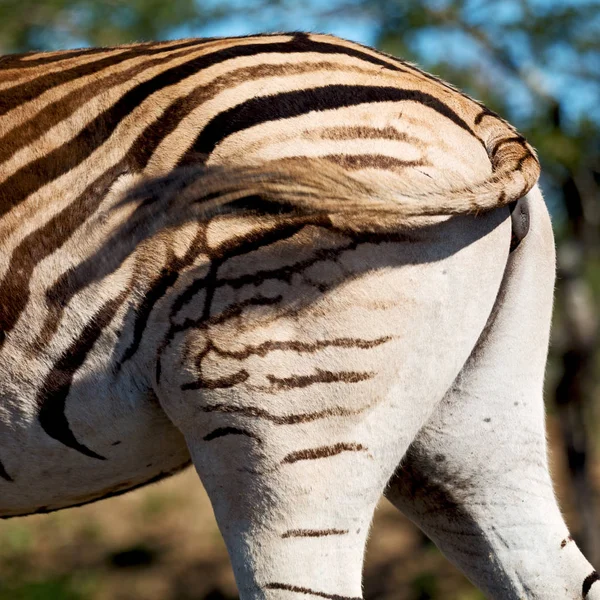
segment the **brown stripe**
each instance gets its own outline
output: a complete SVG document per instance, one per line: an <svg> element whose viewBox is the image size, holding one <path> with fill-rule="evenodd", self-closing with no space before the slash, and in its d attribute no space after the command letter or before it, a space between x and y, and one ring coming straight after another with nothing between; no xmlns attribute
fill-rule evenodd
<svg viewBox="0 0 600 600"><path fill-rule="evenodd" d="M63 50L55 52L40 52L36 51L21 53L11 54L0 56L0 71L9 70L24 70L32 68L48 66L55 63L69 60L83 56L88 56L98 54L105 54L118 52L122 49L118 47L112 47L108 48L87 48L75 50ZM38 55L41 58L33 58Z"/></svg>
<svg viewBox="0 0 600 600"><path fill-rule="evenodd" d="M132 253L137 250L141 242L150 237L160 228L162 221L156 217L156 208L144 201L134 212L103 244L96 252L62 273L46 291L46 303L48 311L44 324L38 337L31 346L31 352L36 353L49 343L61 322L63 311L73 297L92 282L100 280L115 272ZM160 290L168 291L170 283L174 283L178 279L172 273L190 264L205 244L205 226L201 225L185 256L181 259L171 258L157 279L151 283L147 292L151 297L144 300L143 305L137 307L134 326L134 338L115 367L117 373L121 369L122 363L131 358L136 351L150 313L154 305L161 298ZM82 206L78 212L76 205L70 205L62 213L66 221L76 227L76 218L87 210L93 211L95 205L85 206L86 197L82 196L78 199ZM51 240L57 244L62 244L61 238L54 240L51 236L53 232L50 228L45 247L40 248L38 240L33 240L33 246L47 252L52 249ZM27 245L18 247L26 258ZM107 175L116 179L119 175L117 171ZM63 225L62 233L70 234L69 230L65 230ZM0 299L4 291L0 285ZM102 200L100 196L93 202ZM161 206L159 212L166 207Z"/></svg>
<svg viewBox="0 0 600 600"><path fill-rule="evenodd" d="M0 72L8 70L17 70L25 72L29 69L39 67L38 71L44 73L43 67L54 66L55 63L69 61L81 57L100 55L113 55L132 50L147 51L155 48L166 51L172 48L180 47L182 40L173 40L165 42L142 42L133 44L108 47L98 47L69 50L47 51L37 51L0 56ZM185 40L184 43L200 42L204 43L216 38L199 38L195 40Z"/></svg>
<svg viewBox="0 0 600 600"><path fill-rule="evenodd" d="M95 116L91 122L72 139L19 169L0 184L0 216L22 202L30 195L46 184L74 168L87 158L110 137L118 126L131 112L134 107L138 106L150 96L166 87L175 85L202 69L233 57L230 47L205 55L195 57L183 63L162 71L148 80L141 82L126 92L113 104ZM250 44L241 48L246 50L246 54L254 54L257 46ZM129 151L130 158L137 149L134 144ZM242 53L239 47L235 47L235 51Z"/></svg>
<svg viewBox="0 0 600 600"><path fill-rule="evenodd" d="M285 531L281 536L282 538L301 537L319 537L332 536L343 535L348 534L349 530L345 529L344 530L336 529L315 530L305 529L296 529L292 530Z"/></svg>
<svg viewBox="0 0 600 600"><path fill-rule="evenodd" d="M361 242L354 239L335 248L325 248L314 250L313 254L304 260L277 268L271 269L260 269L255 272L235 277L219 279L216 283L217 286L226 286L236 289L240 289L248 285L258 286L269 280L279 280L287 283L291 283L293 276L304 271L317 263L325 261L334 261L340 256L350 250L354 250ZM301 226L295 226L298 232L310 223L306 222ZM259 249L264 246L260 243L255 249Z"/></svg>
<svg viewBox="0 0 600 600"><path fill-rule="evenodd" d="M516 171L521 171L525 162L529 160L533 160L537 165L537 160L525 145L523 148L524 153L519 159L515 168ZM525 194L521 191L521 197ZM527 189L527 186L524 188Z"/></svg>
<svg viewBox="0 0 600 600"><path fill-rule="evenodd" d="M482 103L470 97L462 91L435 75L421 70L415 66L407 62L387 53L375 50L371 47L355 42L350 42L346 40L340 40L345 47L350 48L362 48L378 55L382 59L387 59L387 64L382 61L382 64L386 64L388 68L404 72L410 74L419 78L428 80L458 96L481 108L486 108ZM312 38L313 34L301 34L298 35L305 35Z"/></svg>
<svg viewBox="0 0 600 600"><path fill-rule="evenodd" d="M308 588L281 583L267 583L264 587L265 589L278 590L283 590L320 597L329 600L363 600L359 597L351 597L317 591Z"/></svg>
<svg viewBox="0 0 600 600"><path fill-rule="evenodd" d="M183 257L178 257L171 251L167 266L162 269L160 275L151 284L149 290L145 293L141 303L136 307L133 329L133 339L124 352L121 359L115 364L115 372L119 372L124 364L133 357L139 348L149 319L155 306L177 282L181 271L192 264L205 245L206 241L205 237L206 231L205 227L200 227L197 232L188 249ZM132 248L128 247L126 252L130 252ZM112 246L109 246L113 255Z"/></svg>
<svg viewBox="0 0 600 600"><path fill-rule="evenodd" d="M213 258L209 274L192 282L181 294L173 304L173 308L169 317L172 324L157 352L156 371L156 380L160 383L163 353L177 334L189 328L205 327L209 325L221 323L240 314L243 306L239 305L231 307L222 313L208 318L215 288L222 286L229 286L237 290L245 285L257 286L269 279L291 280L293 274L302 270L321 260L334 258L342 253L356 248L363 243L378 244L394 242L407 242L421 239L415 231L386 232L382 233L366 232L359 234L352 230L352 241L336 249L324 249L316 251L314 256L293 265L271 270L260 271L229 279L219 279L216 274L221 264L232 257L246 254L279 241L291 239L309 225L314 225L344 236L347 232L332 224L329 217L321 215L289 218L277 223L265 232L256 232L244 239L235 238L221 245L217 251L217 256ZM181 324L172 323L176 316L202 289L207 292L202 316L194 320L187 319ZM274 299L272 303L277 303L281 299Z"/></svg>
<svg viewBox="0 0 600 600"><path fill-rule="evenodd" d="M417 145L422 145L423 141L415 137L402 132L391 126L387 126L381 128L365 126L337 126L324 129L318 132L320 138L324 139L337 140L372 139L385 139L395 141L401 141Z"/></svg>
<svg viewBox="0 0 600 600"><path fill-rule="evenodd" d="M235 238L223 244L213 252L213 266L217 261L219 266L229 259L251 253L274 244L291 239L312 224L318 225L323 223L323 217L312 218L304 218L281 223L277 223L273 226L244 238ZM209 282L213 286L218 287L227 285L239 289L248 282L257 287L265 280L260 277L268 271L259 271L250 275L229 279L217 279L215 273L211 282L205 277L194 280L180 295L174 303L170 315L172 319L202 290L207 288Z"/></svg>
<svg viewBox="0 0 600 600"><path fill-rule="evenodd" d="M479 137L454 109L434 95L415 89L407 89L390 86L331 84L315 87L253 97L217 114L203 127L188 151L196 155L209 156L221 142L230 136L265 123L304 115L316 110L323 111L334 110L364 104L373 104L386 102L413 102L418 103L442 115L483 143Z"/></svg>
<svg viewBox="0 0 600 600"><path fill-rule="evenodd" d="M331 446L324 446L315 448L305 449L289 453L281 462L281 464L292 464L299 461L306 460L312 460L331 457L346 452L368 452L368 449L361 444L340 442Z"/></svg>
<svg viewBox="0 0 600 600"><path fill-rule="evenodd" d="M152 155L146 151L150 141L150 148L155 148L154 138L159 137L161 141L180 124L182 120L199 106L211 100L224 91L232 89L242 83L270 77L283 77L291 75L325 71L330 70L342 71L351 73L364 71L358 68L323 62L313 63L261 64L232 70L216 78L206 85L200 85L185 96L174 101L163 113L151 127L146 128L136 141L135 145L129 153L136 169L140 171L146 167ZM188 162L195 164L206 161L207 156L195 154Z"/></svg>
<svg viewBox="0 0 600 600"><path fill-rule="evenodd" d="M127 60L141 56L147 56L158 53L163 53L173 50L198 46L206 42L197 39L183 42L174 46L153 48L143 47L135 47L124 52L103 57L98 60L89 62L64 69L41 75L41 76L5 90L0 90L0 117L24 103L31 101L50 89L70 82L74 80L115 66Z"/></svg>
<svg viewBox="0 0 600 600"><path fill-rule="evenodd" d="M116 179L127 171L122 164L117 164L94 180L76 200L54 216L45 224L28 235L12 253L10 264L4 279L0 284L0 330L4 336L11 331L27 304L29 297L29 281L35 267L47 256L59 248L74 232L81 224L91 216ZM5 338L0 337L0 346Z"/></svg>
<svg viewBox="0 0 600 600"><path fill-rule="evenodd" d="M240 351L222 350L213 346L214 352L222 357L237 359L242 360L254 355L264 357L269 353L277 350L286 351L292 351L300 353L314 353L324 348L334 347L368 349L376 347L385 343L391 340L392 336L385 336L372 340L367 340L355 338L339 338L328 340L319 340L314 342L286 341L267 341L257 346L249 346Z"/></svg>
<svg viewBox="0 0 600 600"><path fill-rule="evenodd" d="M198 321L191 320L182 325L182 329L193 327L205 327L205 326L222 324L234 318L241 316L244 311L248 308L266 306L274 306L281 303L283 297L279 295L274 297L257 296L246 299L229 307L222 312L207 318L203 316Z"/></svg>
<svg viewBox="0 0 600 600"><path fill-rule="evenodd" d="M371 169L392 170L396 168L404 168L428 165L425 161L420 159L416 160L404 160L389 156L378 154L331 154L318 157L333 162L340 165L349 170Z"/></svg>
<svg viewBox="0 0 600 600"><path fill-rule="evenodd" d="M180 295L175 301L169 316L172 324L157 352L156 369L156 381L160 383L162 363L162 356L164 351L177 334L189 328L194 328L219 323L239 314L248 304L273 304L281 302L281 297L270 299L261 298L251 299L243 303L230 308L211 320L212 303L215 291L218 285L217 278L219 268L227 259L246 254L272 244L292 238L299 232L306 227L308 222L277 223L274 227L243 239L235 238L228 243L222 245L218 250L213 253L209 271L207 275L192 282ZM200 290L205 290L206 295L201 317L195 320L186 319L183 324L177 325L173 323L176 313L195 297Z"/></svg>
<svg viewBox="0 0 600 600"><path fill-rule="evenodd" d="M29 235L12 254L9 272L18 272L18 277L0 285L0 306L4 306L4 314L0 313L0 326L4 332L11 331L27 302L29 279L34 268L42 259L60 247L93 212L116 178L128 170L140 171L145 168L156 148L166 135L173 131L183 118L199 104L213 97L232 84L231 77L238 77L240 81L253 77L264 76L273 70L273 65L262 65L236 71L220 78L207 87L195 90L185 98L177 100L155 121L143 130L131 147L126 157L90 185L77 199L73 204L68 206L59 213L45 226ZM71 296L90 282L87 278L76 287L72 288L61 279L61 300L56 302L57 306L66 304ZM53 316L48 332L44 339L49 339L61 321ZM282 66L283 72L306 71L306 66L297 67ZM14 298L15 302L2 301L7 297ZM118 265L112 260L106 264L112 264L115 269ZM320 65L310 65L308 69L318 68ZM49 292L52 297L56 295L54 290ZM65 227L63 223L68 223L70 227ZM75 268L79 273L82 268ZM27 185L31 186L31 179ZM2 187L0 183L0 196Z"/></svg>
<svg viewBox="0 0 600 600"><path fill-rule="evenodd" d="M235 70L216 78L208 85L199 86L183 97L179 98L164 110L157 120L145 129L136 141L135 146L129 153L132 159L137 163L140 170L146 165L151 155L147 150L148 142L158 137L161 141L178 125L180 121L199 105L214 97L225 89L230 89L241 82L264 77L323 70L327 66L331 67L331 63L315 63L317 64L281 65L259 65ZM67 118L86 101L156 65L161 64L197 51L196 47L138 64L125 71L114 74L81 89L76 90L46 107L33 118L10 132L0 140L5 146L0 147L0 161L4 160L20 147L39 137L56 123ZM149 146L153 150L156 146L155 142ZM355 69L344 68L351 71Z"/></svg>
<svg viewBox="0 0 600 600"><path fill-rule="evenodd" d="M299 413L288 415L274 415L261 408L248 406L242 407L229 404L213 404L200 407L200 411L208 413L217 412L227 414L234 414L246 417L264 419L277 425L291 425L310 422L323 419L335 417L346 417L358 415L368 410L371 406L370 404L358 409L350 409L343 407L334 407L313 412L307 413Z"/></svg>
<svg viewBox="0 0 600 600"><path fill-rule="evenodd" d="M334 372L317 368L315 373L310 375L297 375L285 378L280 378L273 375L266 375L269 381L277 390L286 389L304 388L313 385L323 383L355 383L371 379L375 376L375 372L366 372L344 371Z"/></svg>
<svg viewBox="0 0 600 600"><path fill-rule="evenodd" d="M494 146L489 154L490 159L494 159L499 150L505 145L510 144L517 144L529 152L528 146L527 142L523 136L517 135L519 136L513 136L501 139Z"/></svg>
<svg viewBox="0 0 600 600"><path fill-rule="evenodd" d="M117 102L100 113L81 131L70 141L49 152L16 172L0 184L0 215L6 213L44 185L72 169L89 157L92 152L109 138L122 120L131 112L132 108L138 106L149 96L168 86L173 86L208 67L239 57L261 54L280 54L315 51L315 47L304 47L291 41L266 44L251 43L229 47L225 46L161 72L150 79L140 83L123 94ZM218 125L213 118L206 132L210 138ZM216 116L229 122L225 112ZM369 62L374 62L372 58L364 54L363 59ZM129 156L136 156L132 147L129 152ZM193 154L203 153L194 148ZM37 173L38 177L32 177L32 173ZM352 52L357 56L363 53ZM341 53L348 54L343 48ZM2 103L0 94L0 109Z"/></svg>
<svg viewBox="0 0 600 600"><path fill-rule="evenodd" d="M315 250L313 255L302 261L273 269L259 270L252 273L235 277L214 279L210 284L216 288L226 286L239 289L247 285L258 286L269 280L276 279L290 283L294 275L324 260L335 260L342 254L350 250L354 250L362 244L384 244L393 242L400 243L420 241L419 235L415 230L392 232L360 232L352 231L352 240L335 248L327 248ZM219 261L219 266L234 257L241 256L279 242L291 239L308 227L313 225L339 235L347 235L349 231L344 231L333 225L328 215L313 215L293 218L276 224L264 232L255 232L244 239L235 238L221 245L212 261ZM174 303L170 318L175 318L177 313L193 299L198 292L208 287L208 277L202 277L192 282ZM167 336L171 337L189 325L174 326ZM195 322L196 327L201 322Z"/></svg>
<svg viewBox="0 0 600 600"><path fill-rule="evenodd" d="M178 100L154 122L141 133L121 163L112 167L107 174L102 176L77 199L75 207L70 206L65 209L42 230L27 237L16 250L11 260L9 272L19 272L19 277L10 284L4 283L0 292L0 306L10 307L10 315L0 315L0 323L4 332L10 331L26 305L28 284L33 268L45 257L65 242L96 207L106 192L96 192L97 188L103 186L98 182L104 180L115 181L108 173L121 172L126 168L143 169L161 140L179 124L180 120L198 104L231 84L228 74L206 90L195 90L190 96L191 100ZM5 211L22 200L41 185L41 181L37 183L31 176L32 165L28 165L19 178L10 185L10 203L4 203L0 211ZM237 55L247 55L259 50L263 52L291 52L299 49L284 43L258 47L250 45L231 49L231 53L215 52L205 58L206 66ZM139 98L128 98L131 91L119 100L118 105L126 99L127 111L131 110ZM178 73L184 72L187 76L192 67L185 62L184 66L189 70L176 69L171 78L182 78ZM53 155L51 165L62 165L59 170L64 170L64 158ZM101 128L105 133L111 129L107 124L105 119L101 119ZM96 139L89 128L86 131L86 139ZM161 80L151 84L158 90L163 84ZM110 110L118 118L120 110L112 106ZM3 301L8 296L18 299L13 303ZM46 173L50 179L60 173ZM62 224L66 222L71 226L65 229ZM102 135L94 143L102 143ZM58 219L61 223L61 227L55 227ZM81 204L89 204L82 211ZM25 186L19 193L19 185ZM251 75L247 72L242 76L246 77ZM195 66L198 59L191 61ZM143 95L146 91L134 93ZM75 165L66 165L66 169ZM69 150L69 158L73 153ZM81 218L73 218L76 214ZM49 335L53 334L50 327ZM262 75L257 71L256 76ZM0 184L0 196L2 188Z"/></svg>
<svg viewBox="0 0 600 600"><path fill-rule="evenodd" d="M195 381L181 385L181 389L184 391L191 390L208 389L212 390L217 389L227 389L243 383L248 380L250 374L245 370L240 370L240 371L232 375L212 380L208 380L204 378L201 378Z"/></svg>

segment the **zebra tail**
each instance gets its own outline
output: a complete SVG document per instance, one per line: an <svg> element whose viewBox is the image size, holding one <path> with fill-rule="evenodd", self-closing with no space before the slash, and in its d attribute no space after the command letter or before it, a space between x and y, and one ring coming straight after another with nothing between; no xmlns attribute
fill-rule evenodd
<svg viewBox="0 0 600 600"><path fill-rule="evenodd" d="M445 190L414 190L414 182L404 190L402 180L392 188L375 180L355 177L342 167L329 161L304 157L278 160L259 165L235 166L187 167L174 172L166 177L138 187L125 201L138 200L143 208L151 204L153 215L162 214L160 227L176 225L192 219L207 219L217 214L246 211L254 206L257 211L280 212L292 210L308 214L320 213L370 217L383 220L424 216L467 214L476 214L510 204L525 195L535 184L539 176L540 166L534 151L527 143L505 140L489 152L493 167L491 176L471 186ZM261 204L243 201L250 198L261 199Z"/></svg>

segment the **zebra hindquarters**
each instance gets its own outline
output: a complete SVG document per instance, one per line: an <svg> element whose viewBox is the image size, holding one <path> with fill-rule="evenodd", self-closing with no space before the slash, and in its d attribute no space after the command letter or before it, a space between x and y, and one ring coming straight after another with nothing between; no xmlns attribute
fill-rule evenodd
<svg viewBox="0 0 600 600"><path fill-rule="evenodd" d="M393 234L358 233L327 222L297 226L263 237L255 231L249 246L226 243L200 279L190 280L175 303L182 315L171 313L172 330L160 351L156 389L163 408L184 434L196 467L210 497L233 563L241 598L286 597L300 594L328 598L360 598L364 547L374 508L402 455L464 364L489 316L501 282L509 247L508 209L480 217L458 217Z"/></svg>
<svg viewBox="0 0 600 600"><path fill-rule="evenodd" d="M386 491L387 497L426 532L449 558L466 573L469 578L495 600L563 600L567 598L600 598L600 588L591 587L597 577L570 537L555 500L547 462L542 390L549 335L554 277L554 247L550 221L539 189L535 189L520 201L513 213L514 231L528 225L528 233L511 254L497 302L488 324L468 361L446 396L412 444Z"/></svg>

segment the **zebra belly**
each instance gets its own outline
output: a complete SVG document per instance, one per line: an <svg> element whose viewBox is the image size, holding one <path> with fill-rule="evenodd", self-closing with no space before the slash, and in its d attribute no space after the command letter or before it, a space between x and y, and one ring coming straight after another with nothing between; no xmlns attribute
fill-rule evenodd
<svg viewBox="0 0 600 600"><path fill-rule="evenodd" d="M151 394L134 398L127 396L104 397L89 392L103 388L99 380L95 386L71 391L65 411L71 433L90 451L87 455L49 436L42 426L38 417L27 410L33 403L5 396L0 399L0 518L51 511L83 504L122 493L171 475L189 464L189 454L182 435L168 419ZM86 405L90 410L77 410Z"/></svg>

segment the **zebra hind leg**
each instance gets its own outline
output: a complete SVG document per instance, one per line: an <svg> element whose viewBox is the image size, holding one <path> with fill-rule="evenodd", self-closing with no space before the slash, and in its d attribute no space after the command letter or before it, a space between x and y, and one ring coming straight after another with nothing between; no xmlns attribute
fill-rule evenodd
<svg viewBox="0 0 600 600"><path fill-rule="evenodd" d="M385 487L386 475L363 444L349 429L338 441L336 435L310 433L301 425L280 428L248 418L224 419L220 416L219 423L208 427L202 436L187 435L187 440L196 468L211 500L218 524L227 546L241 598L280 598L311 597L341 600L361 597L361 579L364 548L374 508ZM393 464L384 471L389 477ZM312 427L322 429L321 425L312 423Z"/></svg>
<svg viewBox="0 0 600 600"><path fill-rule="evenodd" d="M411 446L386 491L387 497L430 536L444 553L494 600L533 600L600 599L598 575L582 555L571 538L556 503L547 464L542 388L550 319L554 276L554 256L550 224L540 193L533 192L519 203L512 217L529 223L529 231L511 256L494 313L469 360L450 391Z"/></svg>
<svg viewBox="0 0 600 600"><path fill-rule="evenodd" d="M374 508L403 454L457 375L476 342L494 304L504 271L510 231L508 209L478 218L461 217L377 244L369 236L352 251L346 239L331 241L329 234L315 231L300 247L312 254L328 240L345 248L342 269L336 255L320 254L316 271L293 261L294 270L303 273L290 284L277 278L298 255L269 246L236 258L232 265L218 263L194 300L187 303L185 315L159 354L155 391L167 415L183 433L195 465L212 502L217 521L228 547L241 598L359 598L365 541ZM202 294L211 281L228 281L241 270L246 285L221 285L215 295ZM322 290L312 283L326 272L338 283ZM272 278L260 284L267 265L274 269Z"/></svg>

